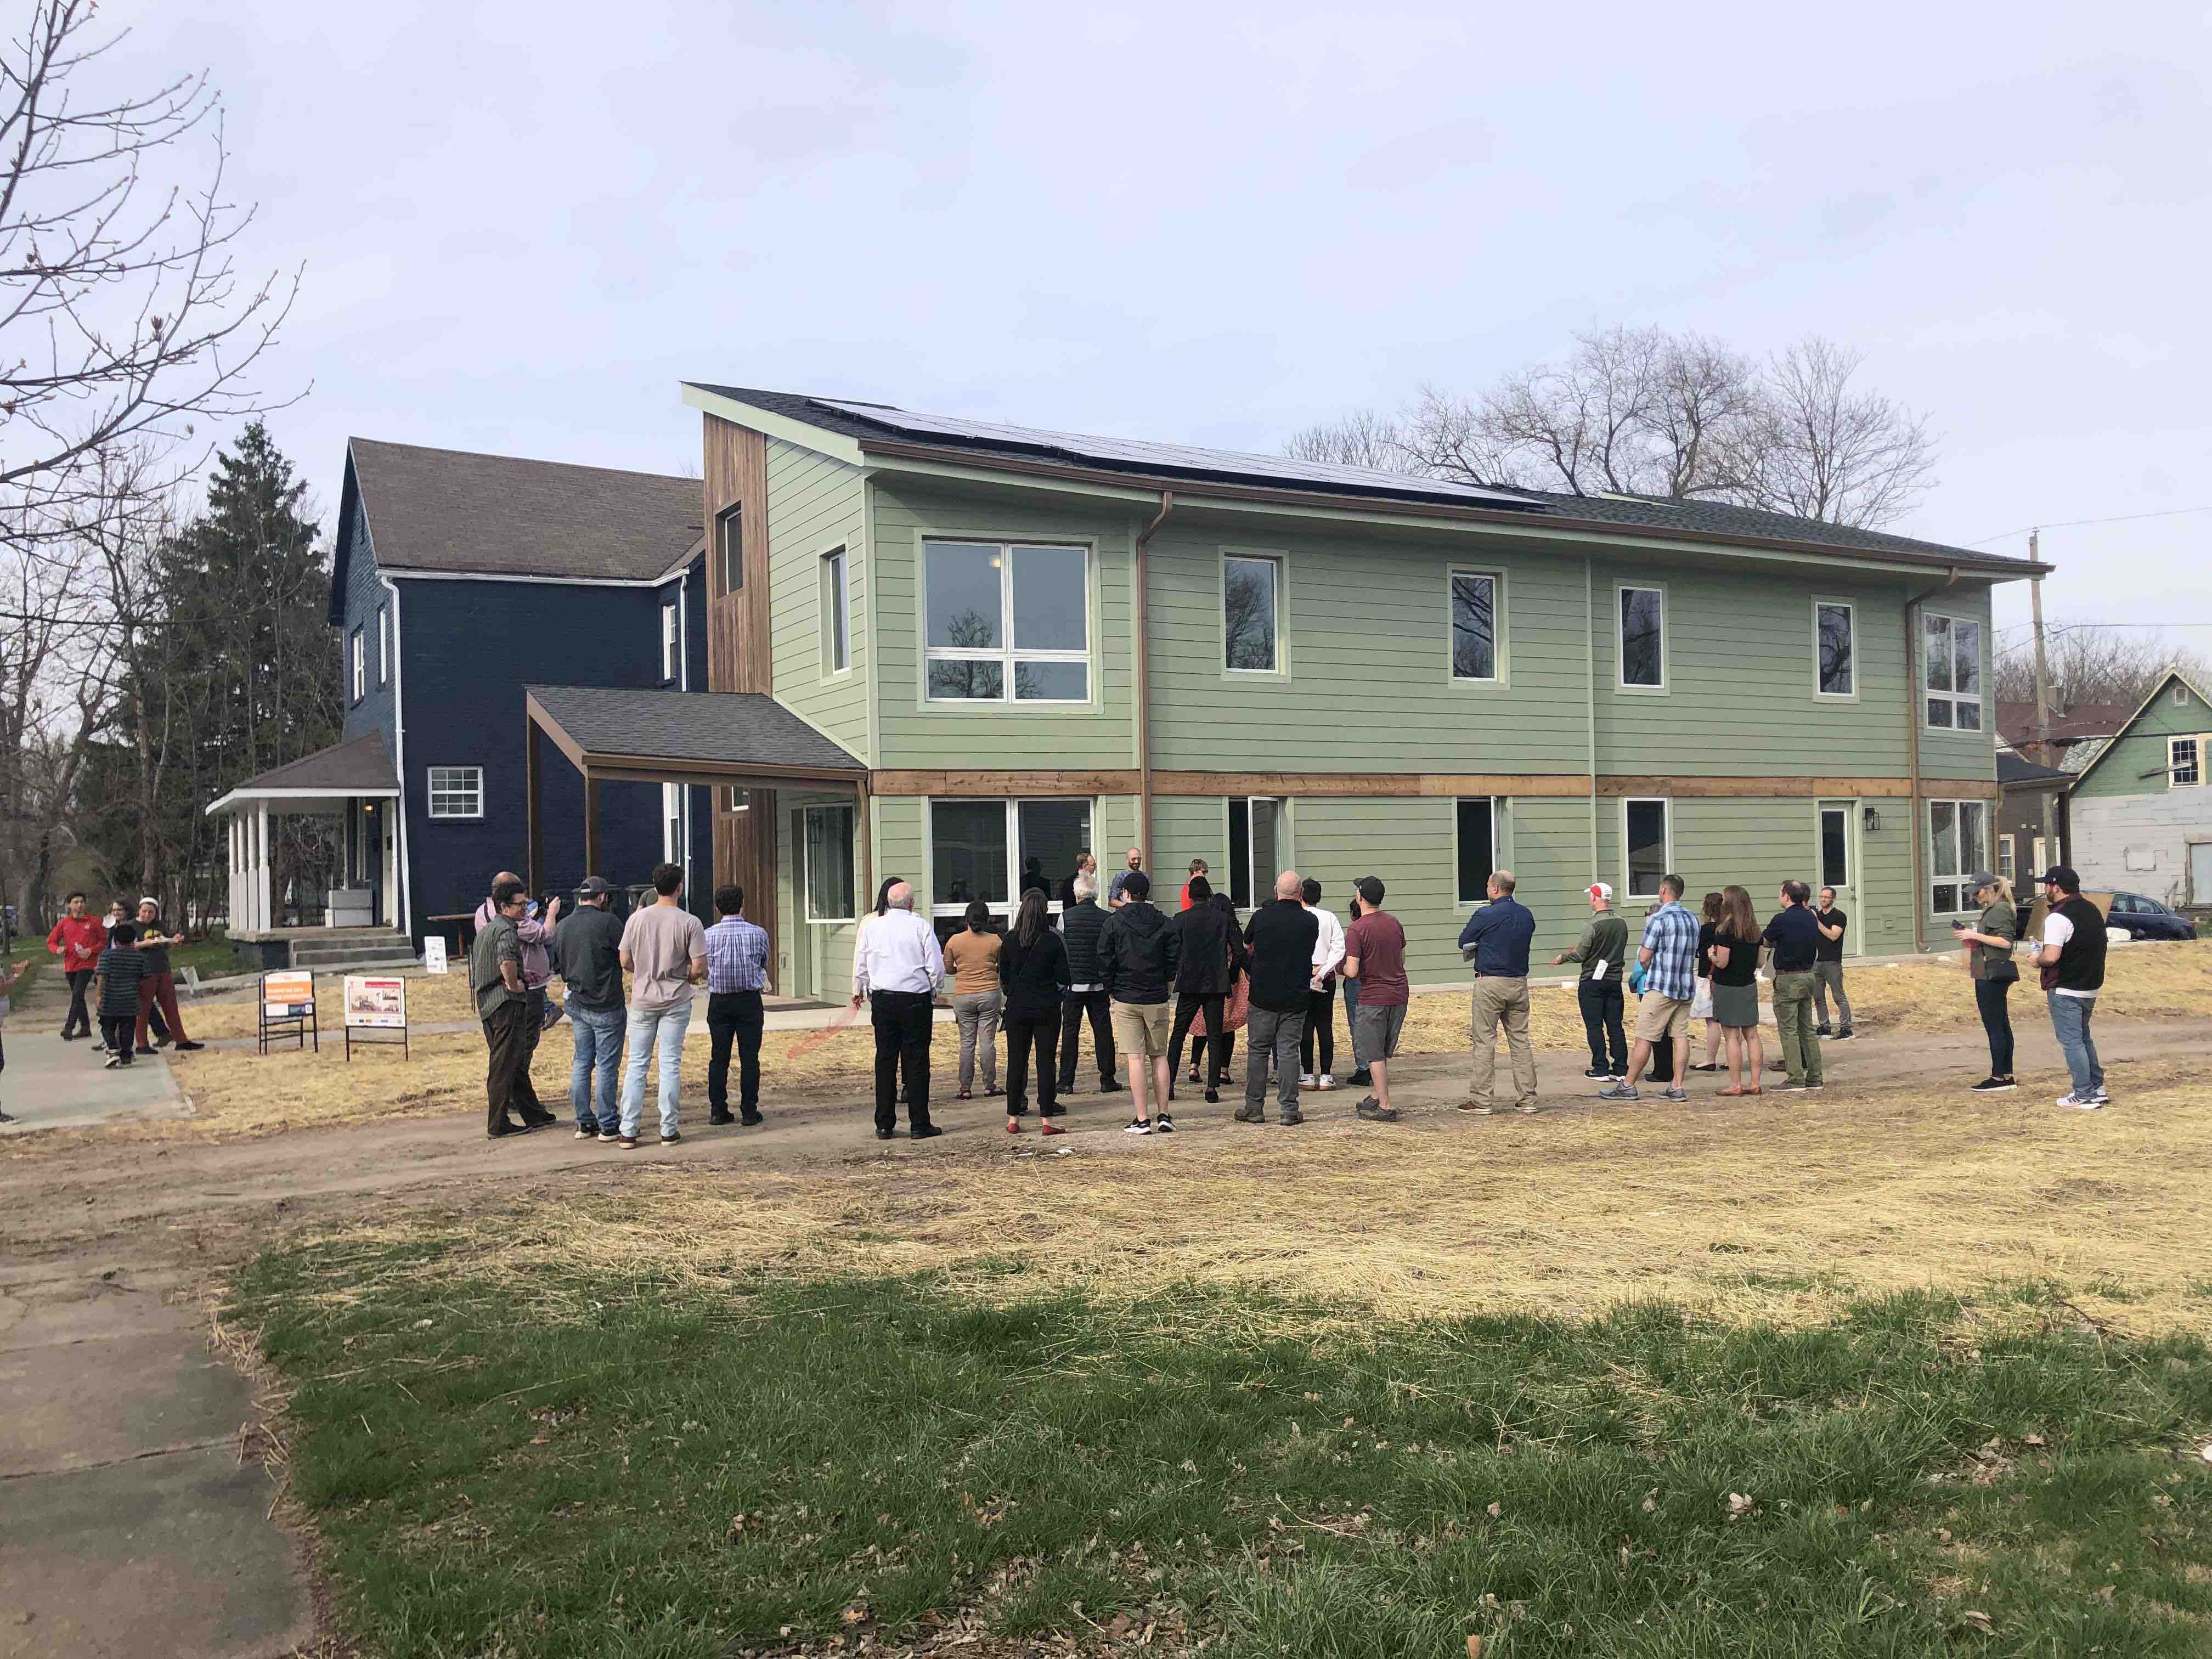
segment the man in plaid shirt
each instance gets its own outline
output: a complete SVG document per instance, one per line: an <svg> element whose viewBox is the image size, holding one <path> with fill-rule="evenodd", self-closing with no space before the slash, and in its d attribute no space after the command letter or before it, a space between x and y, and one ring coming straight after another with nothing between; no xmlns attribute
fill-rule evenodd
<svg viewBox="0 0 2212 1659"><path fill-rule="evenodd" d="M1680 902L1686 886L1680 874L1664 874L1660 885L1661 903L1646 919L1638 958L1645 976L1627 1076L1599 1092L1600 1099L1632 1102L1638 1098L1636 1084L1650 1059L1654 1043L1672 1039L1674 1079L1663 1097L1673 1103L1687 1100L1681 1079L1686 1075L1699 921Z"/></svg>
<svg viewBox="0 0 2212 1659"><path fill-rule="evenodd" d="M759 1125L760 1051L764 1020L763 993L767 988L768 935L763 928L743 919L743 888L732 884L720 887L714 896L719 921L705 931L708 1000L708 1019L711 1044L708 1083L710 1124L725 1125L733 1121L728 1109L727 1077L732 1038L739 1051L741 1122L746 1126Z"/></svg>

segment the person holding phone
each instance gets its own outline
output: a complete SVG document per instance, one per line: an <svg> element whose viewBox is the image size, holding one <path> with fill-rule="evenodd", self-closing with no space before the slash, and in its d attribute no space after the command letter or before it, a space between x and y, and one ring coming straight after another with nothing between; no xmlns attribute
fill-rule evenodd
<svg viewBox="0 0 2212 1659"><path fill-rule="evenodd" d="M1971 1087L1977 1093L2007 1092L2018 1087L2014 1073L2014 1035L2009 1019L2008 994L2020 975L2013 954L2018 931L2017 914L2010 884L1991 872L1975 873L1971 881L1981 914L1971 927L1957 919L1950 924L1960 943L1965 946L1965 964L1974 982L1977 1003L1988 1039L1991 1062L1989 1077Z"/></svg>

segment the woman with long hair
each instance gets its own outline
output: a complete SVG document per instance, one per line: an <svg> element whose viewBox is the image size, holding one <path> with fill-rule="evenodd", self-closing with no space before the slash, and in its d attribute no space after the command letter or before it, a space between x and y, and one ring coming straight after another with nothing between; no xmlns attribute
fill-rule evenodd
<svg viewBox="0 0 2212 1659"><path fill-rule="evenodd" d="M980 1047L986 1097L999 1096L996 1039L1003 1006L1000 981L1000 963L1004 940L993 928L993 918L988 903L976 898L967 908L964 929L954 934L943 948L945 965L953 980L951 1000L959 1036L959 1100L970 1100Z"/></svg>
<svg viewBox="0 0 2212 1659"><path fill-rule="evenodd" d="M1730 1085L1717 1091L1722 1096L1762 1095L1763 1044L1760 1034L1757 974L1762 933L1747 889L1731 884L1721 894L1717 919L1705 925L1711 969L1711 1020L1724 1036Z"/></svg>
<svg viewBox="0 0 2212 1659"><path fill-rule="evenodd" d="M1722 1070L1723 1043L1722 1025L1714 1017L1711 991L1712 972L1710 952L1723 908L1723 894L1710 890L1702 902L1691 1020L1705 1020L1705 1062L1690 1066L1689 1071L1714 1073Z"/></svg>
<svg viewBox="0 0 2212 1659"><path fill-rule="evenodd" d="M1219 1086L1233 1085L1235 1079L1230 1073L1237 1028L1243 1023L1243 1017L1231 1011L1238 1006L1239 983L1243 977L1242 962L1244 956L1233 897L1224 890L1213 890L1206 902L1224 915L1229 933L1234 942L1228 977L1229 991L1224 1006L1223 1031L1218 1048L1218 1075ZM1189 1080L1194 1085L1203 1082L1203 1067L1209 1048L1209 1039L1203 1026L1192 1034Z"/></svg>
<svg viewBox="0 0 2212 1659"><path fill-rule="evenodd" d="M1032 1053L1035 1056L1042 1133L1049 1136L1066 1133L1055 1121L1063 1113L1057 1098L1054 1048L1070 976L1065 941L1051 922L1045 890L1033 887L1024 893L1012 929L1001 943L998 968L1007 1044L1006 1077L1008 1105L1007 1133L1020 1133L1019 1120L1027 1111L1026 1089Z"/></svg>
<svg viewBox="0 0 2212 1659"><path fill-rule="evenodd" d="M1972 928L1954 927L1959 942L1966 947L1966 966L1974 983L1978 1008L1984 1024L1991 1055L1989 1078L1972 1086L1972 1091L1988 1093L2013 1091L2017 1085L2014 1072L2014 1035L2009 1019L2008 994L2020 975L2013 951L2019 929L2018 913L2010 882L1992 875L1977 886L1976 901L1983 908Z"/></svg>

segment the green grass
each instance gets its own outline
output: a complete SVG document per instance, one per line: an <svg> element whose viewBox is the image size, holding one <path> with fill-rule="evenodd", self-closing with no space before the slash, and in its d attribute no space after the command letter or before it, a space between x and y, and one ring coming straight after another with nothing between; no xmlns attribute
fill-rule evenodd
<svg viewBox="0 0 2212 1659"><path fill-rule="evenodd" d="M292 1489L325 1534L343 1619L386 1655L716 1656L876 1634L896 1647L958 1629L994 1656L1033 1636L1156 1629L1155 1652L1456 1659L1472 1632L1504 1656L2203 1655L2212 1648L2212 1472L2196 1449L2212 1434L2212 1358L2194 1337L2125 1344L2028 1313L2001 1332L1941 1297L1893 1297L1809 1331L1714 1327L1666 1306L1628 1306L1590 1324L1480 1316L1346 1339L1311 1310L1178 1287L1133 1307L1103 1307L1048 1288L1002 1307L956 1301L927 1282L738 1282L705 1303L637 1281L599 1284L588 1323L535 1320L511 1285L472 1285L458 1233L398 1249L330 1243L270 1255L240 1276L232 1302L291 1389ZM573 1240L577 1272L590 1273L588 1234Z"/></svg>

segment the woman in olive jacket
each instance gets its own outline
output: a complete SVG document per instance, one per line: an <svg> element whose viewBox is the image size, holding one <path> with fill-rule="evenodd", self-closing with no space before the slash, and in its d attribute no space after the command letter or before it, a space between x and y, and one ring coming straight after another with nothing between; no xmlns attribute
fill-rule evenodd
<svg viewBox="0 0 2212 1659"><path fill-rule="evenodd" d="M1007 1133L1018 1134L1027 1108L1026 1088L1032 1050L1035 1054L1042 1133L1050 1136L1066 1133L1054 1121L1063 1110L1057 1102L1054 1050L1060 1030L1062 1001L1070 983L1067 948L1059 932L1050 925L1045 890L1033 887L1024 892L1013 925L1004 939L997 964L1002 998L1002 1026L1007 1042L1006 1094L1008 1101Z"/></svg>
<svg viewBox="0 0 2212 1659"><path fill-rule="evenodd" d="M1180 934L1181 955L1176 985L1176 1009L1170 1042L1170 1077L1179 1071L1183 1044L1197 1016L1204 1014L1207 1054L1206 1099L1217 1102L1224 1050L1223 1012L1225 999L1237 974L1243 969L1248 954L1235 924L1234 913L1213 905L1211 884L1204 875L1194 875L1189 884L1191 908L1178 913L1170 921Z"/></svg>

